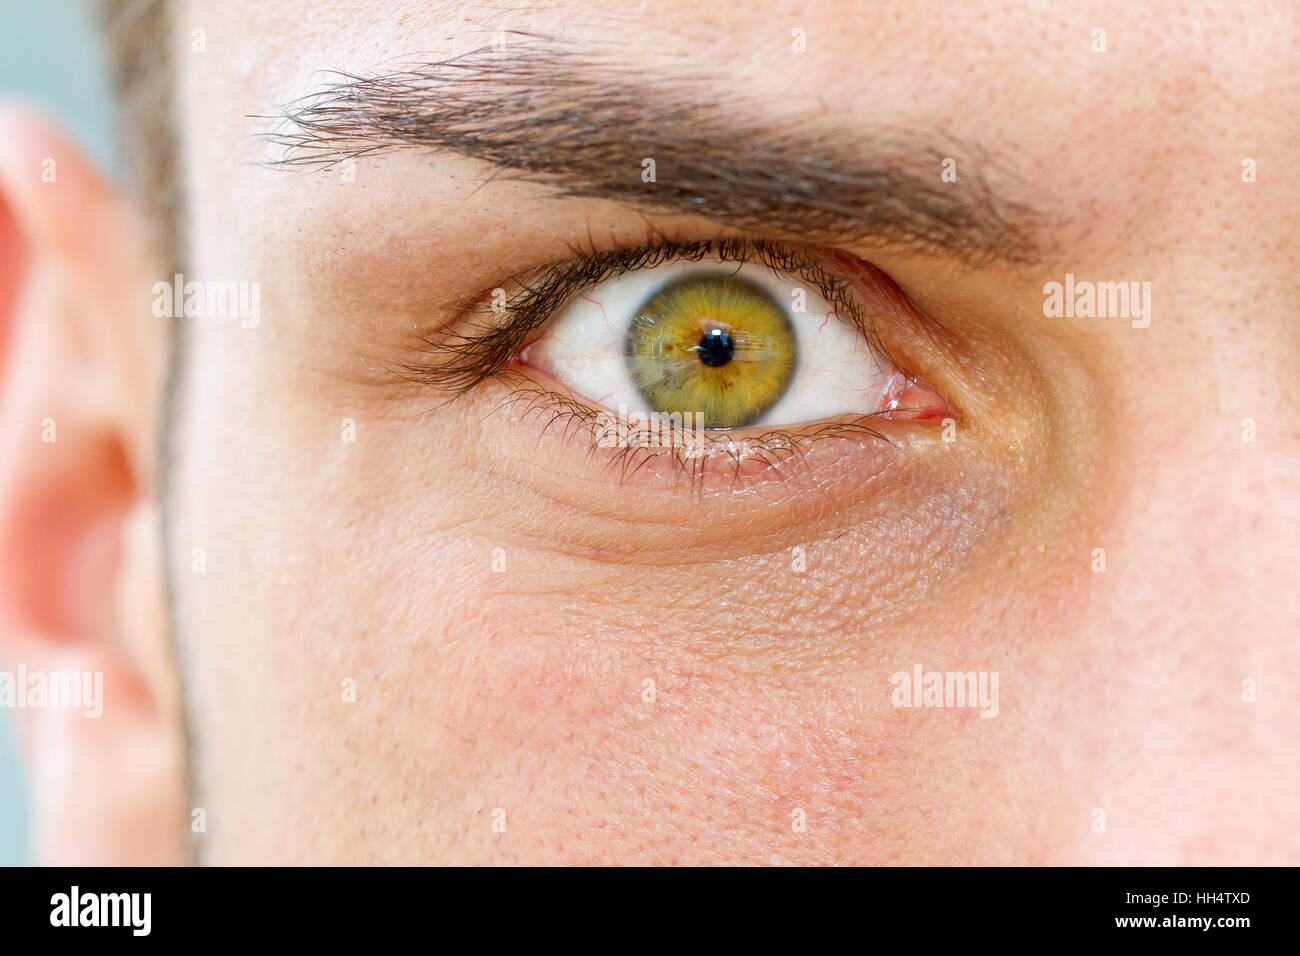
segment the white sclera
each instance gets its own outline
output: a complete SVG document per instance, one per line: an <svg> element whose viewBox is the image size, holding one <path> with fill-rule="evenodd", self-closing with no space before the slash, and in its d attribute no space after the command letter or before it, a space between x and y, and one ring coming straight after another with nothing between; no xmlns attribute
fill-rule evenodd
<svg viewBox="0 0 1300 956"><path fill-rule="evenodd" d="M880 411L891 374L889 363L878 355L852 321L839 316L812 284L760 264L677 261L637 270L600 282L572 299L555 316L541 337L527 347L522 360L552 377L582 398L615 412L624 405L629 413L653 413L637 390L629 374L624 353L625 336L640 307L661 288L688 275L724 272L742 277L766 289L785 312L795 334L798 361L793 378L783 396L753 424L760 426L791 426L852 414L865 415ZM797 289L804 290L804 312L794 312Z"/></svg>

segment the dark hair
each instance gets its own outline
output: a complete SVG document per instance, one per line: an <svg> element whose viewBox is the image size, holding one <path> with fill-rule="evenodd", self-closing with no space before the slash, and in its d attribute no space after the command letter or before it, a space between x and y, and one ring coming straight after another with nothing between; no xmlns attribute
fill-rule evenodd
<svg viewBox="0 0 1300 956"><path fill-rule="evenodd" d="M147 239L156 262L167 276L184 271L186 240L182 213L183 195L179 178L177 128L173 121L174 65L171 58L171 10L165 0L95 0L96 11L102 24L120 119L119 146L129 168L129 188L143 213ZM160 505L164 581L172 649L182 687L181 729L184 740L185 775L190 807L196 804L195 753L189 698L183 691L185 676L170 555L172 514L170 493L173 445L170 439L176 426L177 402L183 346L182 325L174 322L166 330L167 365L155 441L158 464L156 492ZM191 862L198 860L198 842L190 842Z"/></svg>
<svg viewBox="0 0 1300 956"><path fill-rule="evenodd" d="M180 270L185 237L182 225L180 182L177 173L177 147L173 117L170 5L163 0L97 0L95 7L103 29L121 126L120 147L128 166L130 181L128 186L145 215L144 225L154 254L168 274Z"/></svg>

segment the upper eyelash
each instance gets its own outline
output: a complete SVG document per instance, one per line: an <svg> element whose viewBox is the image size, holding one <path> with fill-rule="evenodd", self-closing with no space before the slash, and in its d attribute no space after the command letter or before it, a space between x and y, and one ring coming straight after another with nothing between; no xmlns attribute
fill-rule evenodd
<svg viewBox="0 0 1300 956"><path fill-rule="evenodd" d="M851 281L827 269L806 249L764 240L729 238L683 242L657 235L640 247L601 251L576 246L574 257L563 264L539 268L510 281L519 288L500 312L480 307L474 311L492 318L466 329L461 322L446 333L420 338L419 351L435 356L435 360L397 364L392 370L403 377L460 396L502 371L531 334L544 326L574 295L607 279L672 261L700 262L709 259L737 267L755 261L778 272L808 280L841 317L853 322L875 347L885 353L874 325L861 311L851 293Z"/></svg>

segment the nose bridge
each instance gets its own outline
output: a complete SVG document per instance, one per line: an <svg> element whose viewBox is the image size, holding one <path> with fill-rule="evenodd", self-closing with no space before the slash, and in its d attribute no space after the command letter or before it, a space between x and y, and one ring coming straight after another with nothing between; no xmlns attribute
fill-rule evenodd
<svg viewBox="0 0 1300 956"><path fill-rule="evenodd" d="M1186 286L1213 287L1220 304L1246 306L1255 299L1289 300L1288 312L1294 316L1300 283L1300 238L1295 225L1300 208L1300 178L1292 174L1290 158L1300 149L1300 75L1294 50L1300 39L1300 9L1251 18L1236 10L1206 7L1174 24L1146 19L1136 7L1129 28L1117 31L1117 50L1127 70L1110 72L1086 70L1077 87L1064 95L1071 104L1068 112L1082 148L1059 161L1096 194L1092 210L1104 223L1104 258L1117 253L1151 263L1153 274L1178 257L1186 267L1172 275ZM1134 71L1141 71L1143 95L1134 95Z"/></svg>
<svg viewBox="0 0 1300 956"><path fill-rule="evenodd" d="M1202 25L1194 42L1179 45L1197 52L1190 62L1170 67L1193 108L1171 152L1165 190L1168 200L1151 254L1156 296L1167 304L1164 328L1149 327L1156 350L1146 360L1185 363L1183 371L1155 378L1172 389L1166 433L1174 440L1167 460L1151 460L1150 521L1165 527L1184 552L1186 578L1170 575L1165 587L1182 589L1192 631L1215 625L1226 635L1297 633L1297 602L1283 600L1300 557L1300 336L1300 241L1295 224L1300 213L1300 180L1288 173L1286 158L1300 148L1300 74L1295 65L1296 16L1270 35L1237 18L1218 31Z"/></svg>
<svg viewBox="0 0 1300 956"><path fill-rule="evenodd" d="M1156 333L1153 343L1164 350L1163 362L1177 361L1184 367L1167 377L1176 382L1173 400L1184 405L1179 416L1201 421L1205 429L1205 460L1218 463L1221 482L1268 471L1271 463L1282 463L1295 455L1300 438L1300 387L1297 377L1300 363L1300 271L1288 261L1257 260L1219 269L1199 269L1195 259L1182 263L1183 268L1202 277L1189 276L1168 302L1175 314L1168 316L1168 327Z"/></svg>
<svg viewBox="0 0 1300 956"><path fill-rule="evenodd" d="M1300 440L1280 428L1284 421L1276 416L1260 421L1246 415L1238 422L1226 422L1221 446L1205 454L1197 490L1188 498L1186 539L1199 577L1216 579L1207 595L1223 605L1240 622L1253 610L1273 605L1292 585L1300 539L1300 497L1297 493L1297 476L1300 472Z"/></svg>
<svg viewBox="0 0 1300 956"><path fill-rule="evenodd" d="M1253 443L1225 423L1192 422L1166 429L1162 440L1148 440L1141 462L1116 484L1127 488L1129 506L1109 531L1106 573L1094 575L1094 630L1090 634L1090 660L1101 660L1108 698L1124 716L1114 724L1142 740L1141 760L1134 764L1111 763L1111 792L1142 805L1168 800L1170 811L1162 826L1150 832L1168 858L1231 841L1248 846L1268 829L1246 814L1223 820L1223 806L1242 804L1241 784L1274 761L1280 739L1275 731L1297 717L1293 688L1300 671L1300 601L1295 600L1294 574L1300 542L1300 503L1295 476L1300 473L1300 440L1260 431ZM1264 805L1287 806L1286 785L1266 776L1248 791ZM1123 745L1111 741L1108 762Z"/></svg>
<svg viewBox="0 0 1300 956"><path fill-rule="evenodd" d="M1300 633L1300 602L1294 598L1294 577L1300 558L1300 434L1289 416L1276 414L1265 416L1215 416L1164 426L1136 435L1131 475L1120 483L1127 487L1128 505L1117 517L1116 544L1110 555L1110 566L1121 574L1120 587L1108 592L1117 618L1129 632L1167 631L1175 635L1172 645L1236 661L1254 645L1264 646Z"/></svg>

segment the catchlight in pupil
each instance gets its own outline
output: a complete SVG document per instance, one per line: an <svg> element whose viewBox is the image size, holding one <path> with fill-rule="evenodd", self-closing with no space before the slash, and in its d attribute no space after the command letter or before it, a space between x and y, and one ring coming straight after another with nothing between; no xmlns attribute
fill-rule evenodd
<svg viewBox="0 0 1300 956"><path fill-rule="evenodd" d="M714 328L704 334L696 348L700 355L700 359L706 366L715 367L727 364L733 358L735 349L729 330Z"/></svg>
<svg viewBox="0 0 1300 956"><path fill-rule="evenodd" d="M783 307L763 288L732 273L691 274L657 290L639 309L628 330L624 350L628 371L639 393L655 412L701 413L706 428L742 427L758 419L783 396L794 374L798 356L797 338Z"/></svg>

